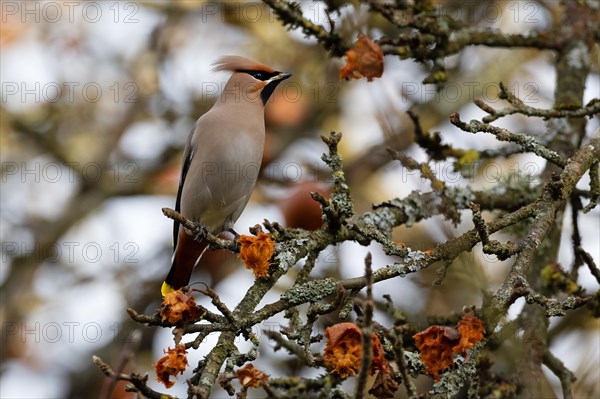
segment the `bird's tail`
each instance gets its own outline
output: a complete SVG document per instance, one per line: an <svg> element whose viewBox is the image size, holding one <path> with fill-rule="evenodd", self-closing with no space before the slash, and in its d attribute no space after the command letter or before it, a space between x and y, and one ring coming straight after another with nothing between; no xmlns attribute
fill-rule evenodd
<svg viewBox="0 0 600 399"><path fill-rule="evenodd" d="M171 268L161 288L161 292L163 296L169 293L188 285L193 270L202 255L208 247L209 243L205 240L195 240L193 236L186 234L182 227L179 232L177 244L174 253Z"/></svg>

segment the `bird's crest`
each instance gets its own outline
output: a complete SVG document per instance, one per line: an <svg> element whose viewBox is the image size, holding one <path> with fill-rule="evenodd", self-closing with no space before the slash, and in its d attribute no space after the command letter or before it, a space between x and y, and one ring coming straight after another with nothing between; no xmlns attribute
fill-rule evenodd
<svg viewBox="0 0 600 399"><path fill-rule="evenodd" d="M241 71L254 71L258 70L265 71L270 73L276 72L271 68L258 62L245 57L229 55L230 56L224 56L220 58L214 63L215 67L214 66L213 71L230 71L234 72Z"/></svg>

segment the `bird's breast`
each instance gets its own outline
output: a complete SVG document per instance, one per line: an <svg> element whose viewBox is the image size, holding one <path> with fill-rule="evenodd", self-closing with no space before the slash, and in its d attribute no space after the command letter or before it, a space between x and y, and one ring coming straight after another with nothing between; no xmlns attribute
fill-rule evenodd
<svg viewBox="0 0 600 399"><path fill-rule="evenodd" d="M181 207L183 214L204 224L213 232L221 231L227 223L235 222L243 210L257 181L260 169L264 145L264 132L240 130L235 132L229 132L218 135L199 137L194 148L194 154L183 190Z"/></svg>

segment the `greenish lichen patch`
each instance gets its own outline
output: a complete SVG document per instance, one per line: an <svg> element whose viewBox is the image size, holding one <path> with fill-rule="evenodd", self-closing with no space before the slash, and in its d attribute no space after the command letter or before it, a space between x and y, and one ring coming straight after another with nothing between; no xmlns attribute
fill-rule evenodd
<svg viewBox="0 0 600 399"><path fill-rule="evenodd" d="M282 296L282 298L292 304L310 303L315 302L331 294L335 291L337 284L335 280L330 278L312 281L296 286L289 288Z"/></svg>

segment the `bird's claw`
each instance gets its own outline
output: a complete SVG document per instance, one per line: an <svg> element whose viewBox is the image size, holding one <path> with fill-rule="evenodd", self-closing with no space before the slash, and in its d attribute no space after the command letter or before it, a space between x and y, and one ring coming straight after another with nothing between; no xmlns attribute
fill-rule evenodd
<svg viewBox="0 0 600 399"><path fill-rule="evenodd" d="M234 235L233 241L234 245L234 246L232 249L233 253L239 254L241 250L241 246L238 240L239 240L240 236L233 228L232 228L228 230L230 233Z"/></svg>
<svg viewBox="0 0 600 399"><path fill-rule="evenodd" d="M238 240L239 236L233 240L234 246L232 249L232 252L236 254L239 254L241 250L241 245Z"/></svg>
<svg viewBox="0 0 600 399"><path fill-rule="evenodd" d="M198 222L196 222L196 229L198 232L195 236L195 238L193 238L197 241L201 241L204 237L205 239L209 232L207 227L203 225Z"/></svg>

